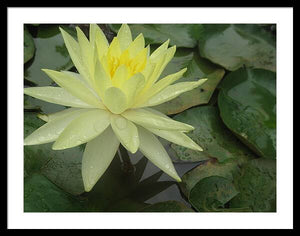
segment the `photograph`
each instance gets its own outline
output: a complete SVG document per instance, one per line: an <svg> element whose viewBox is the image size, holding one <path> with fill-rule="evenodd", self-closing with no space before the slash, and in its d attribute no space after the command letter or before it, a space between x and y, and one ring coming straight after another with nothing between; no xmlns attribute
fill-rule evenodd
<svg viewBox="0 0 300 236"><path fill-rule="evenodd" d="M272 24L54 24L24 24L24 212L216 212L276 212L276 25Z"/></svg>
<svg viewBox="0 0 300 236"><path fill-rule="evenodd" d="M294 187L293 128L293 7L287 7L181 7L7 7L8 131L7 184L7 229L294 229L293 201Z"/></svg>

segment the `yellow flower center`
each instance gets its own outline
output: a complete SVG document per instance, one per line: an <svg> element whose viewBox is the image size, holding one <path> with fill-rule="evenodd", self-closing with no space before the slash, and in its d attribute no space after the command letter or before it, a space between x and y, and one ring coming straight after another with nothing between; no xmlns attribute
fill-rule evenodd
<svg viewBox="0 0 300 236"><path fill-rule="evenodd" d="M145 48L138 53L138 54L131 57L130 54L129 50L125 50L119 57L114 55L109 55L108 58L108 64L110 76L112 79L114 76L116 71L120 66L125 65L127 69L127 79L139 72L143 71L146 65L147 61L147 49Z"/></svg>

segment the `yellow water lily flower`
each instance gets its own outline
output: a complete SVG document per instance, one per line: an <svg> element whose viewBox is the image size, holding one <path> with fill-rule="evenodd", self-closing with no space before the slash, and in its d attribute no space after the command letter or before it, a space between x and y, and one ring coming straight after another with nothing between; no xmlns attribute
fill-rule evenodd
<svg viewBox="0 0 300 236"><path fill-rule="evenodd" d="M46 69L42 69L60 87L32 87L24 89L24 93L31 96L48 102L70 107L62 111L52 114L38 116L47 122L24 139L24 145L33 145L54 142L52 149L57 150L71 148L87 142L82 161L82 174L85 191L90 191L108 167L116 153L120 143L129 151L134 154L138 149L155 165L177 181L181 181L166 151L158 139L156 135L179 145L196 150L201 151L203 150L184 133L195 129L190 125L173 120L167 116L149 107L155 106L170 100L187 91L191 90L204 83L206 78L195 82L183 82L172 84L185 73L186 68L158 80L163 70L173 57L176 50L176 46L168 47L169 39L151 54L149 46L145 47L144 36L140 33L133 41L130 29L127 24L123 24L110 44L101 30L96 24L90 25L89 39L87 39L83 32L77 27L78 42L64 30L60 29L65 43L71 58L79 73L75 73L68 71L57 71Z"/></svg>

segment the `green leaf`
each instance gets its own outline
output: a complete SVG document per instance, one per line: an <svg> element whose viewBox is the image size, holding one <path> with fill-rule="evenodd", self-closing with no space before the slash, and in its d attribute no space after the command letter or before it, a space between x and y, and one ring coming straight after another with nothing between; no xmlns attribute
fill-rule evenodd
<svg viewBox="0 0 300 236"><path fill-rule="evenodd" d="M34 41L31 35L25 26L24 31L24 64L31 59L34 55L35 50L35 46Z"/></svg>
<svg viewBox="0 0 300 236"><path fill-rule="evenodd" d="M233 199L229 203L230 207L249 207L252 211L257 212L276 212L276 161L262 158L258 158L243 164L241 168L239 177L236 177L234 183L240 193Z"/></svg>
<svg viewBox="0 0 300 236"><path fill-rule="evenodd" d="M271 33L267 32L261 27L259 25L247 24L205 24L202 29L198 44L200 55L219 65L220 65L228 70L232 71L236 70L244 65L251 67L267 69L267 70L276 71L276 54L275 39Z"/></svg>
<svg viewBox="0 0 300 236"><path fill-rule="evenodd" d="M176 45L176 47L181 47L192 48L197 46L197 41L196 37L202 29L202 25L188 24L129 24L133 37L133 39L142 33L145 39L146 44L163 44L166 40L170 39L170 45ZM113 24L109 27L116 33L117 33L121 25Z"/></svg>
<svg viewBox="0 0 300 236"><path fill-rule="evenodd" d="M32 63L25 71L25 79L29 80L39 86L47 86L52 84L53 82L41 69L66 70L68 70L74 66L70 58L62 37L59 31L54 31L58 29L58 24L49 28L43 28L43 33L38 33L38 37L34 38L34 42L36 49L34 61ZM69 31L74 31L70 28L66 27ZM39 28L43 26L40 24ZM43 37L39 37L40 34Z"/></svg>
<svg viewBox="0 0 300 236"><path fill-rule="evenodd" d="M231 130L247 145L260 156L275 159L276 157L276 74L273 72L261 69L244 69L242 68L234 72L231 72L223 81L220 86L221 90L218 97L218 103L221 117L227 127Z"/></svg>
<svg viewBox="0 0 300 236"><path fill-rule="evenodd" d="M169 201L160 202L150 205L151 206L147 206L140 210L142 212L193 212L195 211L188 207L184 204L183 203L171 200Z"/></svg>
<svg viewBox="0 0 300 236"><path fill-rule="evenodd" d="M80 201L67 194L60 189L54 184L49 181L46 177L40 174L34 174L29 177L25 178L24 183L24 212L77 212L83 210L82 205Z"/></svg>
<svg viewBox="0 0 300 236"><path fill-rule="evenodd" d="M178 48L176 52L174 57L164 70L160 78L176 72L186 67L187 67L187 71L184 73L183 77L174 83L193 81L197 81L202 78L209 78L203 85L192 90L188 92L182 94L176 98L157 106L152 107L166 114L175 114L183 111L189 108L194 106L208 103L216 87L222 79L224 74L224 70L206 60L206 59L200 57L198 53L194 50L182 48L182 49Z"/></svg>
<svg viewBox="0 0 300 236"><path fill-rule="evenodd" d="M199 211L206 211L210 212L215 211L222 211L226 203L238 194L238 192L234 186L232 182L225 178L218 176L212 176L204 179L196 184L192 189L190 193L189 200L192 205Z"/></svg>
<svg viewBox="0 0 300 236"><path fill-rule="evenodd" d="M175 150L177 158L181 161L187 161L191 162L207 160L211 158L215 158L221 163L231 159L236 159L245 156L251 156L252 154L250 150L239 141L223 123L220 118L218 109L216 107L208 106L201 106L199 107L190 109L174 116L173 119L193 126L195 129L187 134L190 138L203 148L203 152L192 150L175 144L171 144L171 147Z"/></svg>

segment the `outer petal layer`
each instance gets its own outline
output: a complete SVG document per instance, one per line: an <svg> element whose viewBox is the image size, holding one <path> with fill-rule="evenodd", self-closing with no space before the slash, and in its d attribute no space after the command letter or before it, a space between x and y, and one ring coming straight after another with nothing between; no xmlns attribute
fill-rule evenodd
<svg viewBox="0 0 300 236"><path fill-rule="evenodd" d="M117 36L120 43L120 47L123 52L128 46L129 46L132 41L132 38L131 31L128 25L126 24L122 24L122 25L119 30Z"/></svg>
<svg viewBox="0 0 300 236"><path fill-rule="evenodd" d="M110 123L109 116L109 112L103 110L97 109L93 109L81 115L72 121L65 129L60 135L54 144L52 148L55 150L59 150L74 147L87 142L91 140L100 134L108 127Z"/></svg>
<svg viewBox="0 0 300 236"><path fill-rule="evenodd" d="M183 132L177 131L172 131L155 129L147 128L148 130L156 135L161 137L171 142L197 151L203 151L203 149L199 146L191 139L185 134Z"/></svg>
<svg viewBox="0 0 300 236"><path fill-rule="evenodd" d="M104 109L103 105L100 99L95 96L94 94L82 81L69 73L65 73L59 72L52 70L44 69L43 71L58 84L58 85L66 90L74 96L87 103L95 107L97 107L101 109Z"/></svg>
<svg viewBox="0 0 300 236"><path fill-rule="evenodd" d="M65 44L68 50L70 56L74 64L78 71L83 77L88 78L88 72L85 67L82 58L81 53L81 49L77 41L65 31L61 28L60 28Z"/></svg>
<svg viewBox="0 0 300 236"><path fill-rule="evenodd" d="M38 114L37 116L41 119L46 122L49 122L54 120L68 115L72 113L77 110L80 110L80 108L68 108L66 109L65 109L61 111L49 114ZM87 111L89 110L84 110Z"/></svg>
<svg viewBox="0 0 300 236"><path fill-rule="evenodd" d="M24 145L31 145L42 144L51 142L55 141L67 126L75 119L82 114L83 114L89 111L89 109L78 109L58 118L48 122L36 130L31 134L25 138L24 143Z"/></svg>
<svg viewBox="0 0 300 236"><path fill-rule="evenodd" d="M185 92L189 91L203 84L207 79L202 79L196 82L185 82L177 83L173 85L171 85L166 88L152 97L146 102L145 103L140 105L140 107L155 106L171 100L175 98L181 94Z"/></svg>
<svg viewBox="0 0 300 236"><path fill-rule="evenodd" d="M97 107L83 101L72 95L64 89L59 87L56 87L47 86L43 87L35 87L25 88L24 90L24 94L28 95L41 100L51 103L67 106L82 108L93 108Z"/></svg>
<svg viewBox="0 0 300 236"><path fill-rule="evenodd" d="M194 129L192 126L170 119L172 118L163 117L148 111L149 110L141 109L136 109L132 110L128 110L122 113L122 116L135 123L145 127L150 128L169 130L186 131L190 131Z"/></svg>
<svg viewBox="0 0 300 236"><path fill-rule="evenodd" d="M117 137L123 146L132 153L135 153L138 149L139 145L139 141L138 132L137 128L133 123L119 115L112 115L111 118L111 125L114 132Z"/></svg>
<svg viewBox="0 0 300 236"><path fill-rule="evenodd" d="M85 149L83 156L82 163L82 174L85 191L89 192L97 182L104 173L110 164L114 157L117 151L119 145L119 141L110 127L108 127L102 134L87 143Z"/></svg>
<svg viewBox="0 0 300 236"><path fill-rule="evenodd" d="M176 171L171 160L163 146L155 136L151 133L145 129L141 127L138 127L139 134L140 140L140 145L139 149L151 162L162 170L167 174L179 182L181 182L181 180Z"/></svg>

